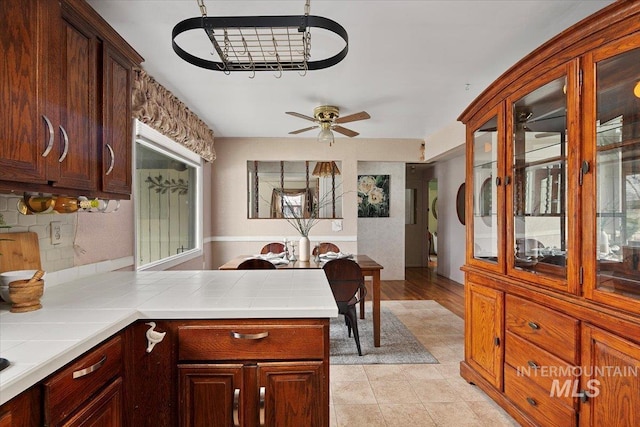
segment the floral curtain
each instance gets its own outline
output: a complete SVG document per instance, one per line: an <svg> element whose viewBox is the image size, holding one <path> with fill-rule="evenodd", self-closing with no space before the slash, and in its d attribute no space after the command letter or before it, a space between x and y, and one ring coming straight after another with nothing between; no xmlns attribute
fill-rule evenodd
<svg viewBox="0 0 640 427"><path fill-rule="evenodd" d="M199 155L207 161L213 161L216 157L214 146L214 135L212 130L194 113L182 102L167 89L157 82L142 69L135 69L134 74L132 101L132 109L133 117L150 126L162 134L183 145Z"/></svg>

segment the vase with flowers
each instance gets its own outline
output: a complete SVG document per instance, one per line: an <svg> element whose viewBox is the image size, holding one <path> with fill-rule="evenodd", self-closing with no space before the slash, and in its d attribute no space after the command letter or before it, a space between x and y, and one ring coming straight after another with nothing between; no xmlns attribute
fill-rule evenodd
<svg viewBox="0 0 640 427"><path fill-rule="evenodd" d="M319 215L319 203L314 203L313 198L309 198L305 203L299 204L288 195L282 192L280 198L282 205L282 216L288 223L294 227L300 236L299 243L299 250L298 259L306 263L310 258L310 245L309 234L311 230L320 220Z"/></svg>

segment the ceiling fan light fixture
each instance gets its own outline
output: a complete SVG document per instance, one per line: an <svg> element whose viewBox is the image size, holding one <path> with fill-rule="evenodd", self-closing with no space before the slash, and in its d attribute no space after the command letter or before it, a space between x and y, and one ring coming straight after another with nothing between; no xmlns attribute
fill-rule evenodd
<svg viewBox="0 0 640 427"><path fill-rule="evenodd" d="M330 127L330 123L326 122L327 123L321 123L321 128L322 128L318 135L317 140L318 142L323 143L328 143L331 147L335 140L333 132L332 132Z"/></svg>

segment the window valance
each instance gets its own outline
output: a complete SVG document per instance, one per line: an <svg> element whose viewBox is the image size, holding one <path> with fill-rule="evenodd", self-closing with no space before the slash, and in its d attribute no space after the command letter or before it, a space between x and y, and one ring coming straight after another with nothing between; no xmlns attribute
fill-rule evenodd
<svg viewBox="0 0 640 427"><path fill-rule="evenodd" d="M135 69L134 74L135 78L133 83L132 104L133 117L148 125L164 135L181 144L199 155L207 161L213 161L216 157L214 146L214 133L197 115L187 108L185 104L163 86L141 69Z"/></svg>

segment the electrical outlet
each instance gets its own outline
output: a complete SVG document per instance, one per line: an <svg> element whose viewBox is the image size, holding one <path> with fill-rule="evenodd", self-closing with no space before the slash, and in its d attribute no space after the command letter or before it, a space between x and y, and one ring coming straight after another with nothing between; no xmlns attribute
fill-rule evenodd
<svg viewBox="0 0 640 427"><path fill-rule="evenodd" d="M62 239L61 222L57 221L52 221L50 224L50 235L51 243L52 245L56 245L62 243Z"/></svg>

